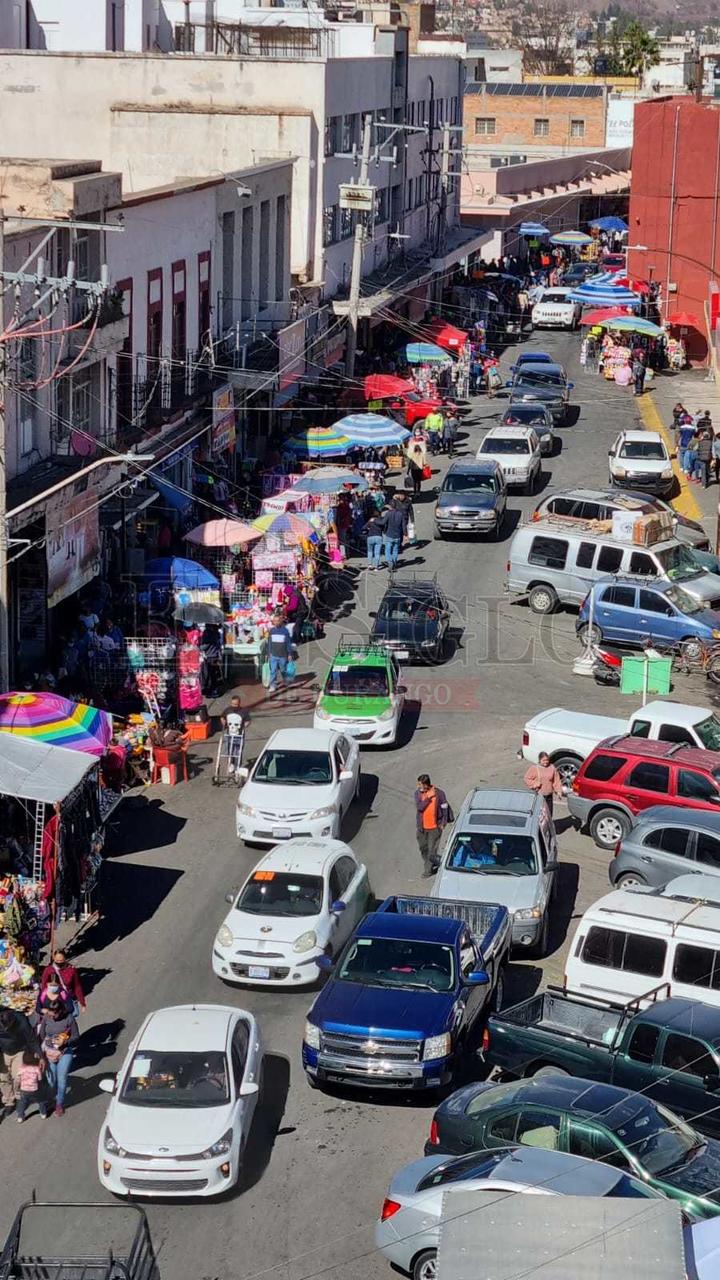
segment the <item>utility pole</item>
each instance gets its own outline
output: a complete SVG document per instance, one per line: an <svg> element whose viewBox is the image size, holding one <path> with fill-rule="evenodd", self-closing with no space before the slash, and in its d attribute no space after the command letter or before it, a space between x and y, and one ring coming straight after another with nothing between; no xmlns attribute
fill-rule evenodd
<svg viewBox="0 0 720 1280"><path fill-rule="evenodd" d="M449 122L443 125L443 133L441 163L440 215L437 239L437 248L436 252L438 256L443 256L447 241L447 213L450 177L450 156L451 128Z"/></svg>
<svg viewBox="0 0 720 1280"><path fill-rule="evenodd" d="M8 574L7 557L8 546L6 474L6 405L7 389L6 366L6 344L0 337L0 692L9 691L9 630L8 607ZM5 286L3 274L4 270L5 214L0 206L0 328L3 332L5 328L4 301Z"/></svg>
<svg viewBox="0 0 720 1280"><path fill-rule="evenodd" d="M345 374L347 378L353 378L357 345L358 317L363 251L365 240L365 223L362 215L358 213L354 234L354 240L349 299L348 322L346 342ZM372 127L372 115L368 114L364 117L361 162L359 182L360 187L367 187L368 183Z"/></svg>

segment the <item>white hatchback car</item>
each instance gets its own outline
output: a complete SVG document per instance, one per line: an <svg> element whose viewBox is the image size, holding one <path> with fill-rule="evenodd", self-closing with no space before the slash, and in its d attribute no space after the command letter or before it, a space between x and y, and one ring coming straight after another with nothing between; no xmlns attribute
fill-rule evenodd
<svg viewBox="0 0 720 1280"><path fill-rule="evenodd" d="M479 447L476 456L478 460L492 459L498 463L508 485L524 486L527 493L533 493L537 487L541 474L541 448L538 436L533 428L522 426L501 426L489 430Z"/></svg>
<svg viewBox="0 0 720 1280"><path fill-rule="evenodd" d="M674 483L672 463L662 436L659 432L638 430L620 432L609 451L609 474L611 483L637 491L646 491L661 496L666 496L672 491Z"/></svg>
<svg viewBox="0 0 720 1280"><path fill-rule="evenodd" d="M343 818L360 789L360 757L358 745L349 736L329 730L302 728L289 728L276 731L270 738L257 760L239 771L244 783L239 794L236 811L236 835L250 843L270 845L299 836L321 838L338 838Z"/></svg>
<svg viewBox="0 0 720 1280"><path fill-rule="evenodd" d="M533 329L541 327L548 327L565 328L569 330L575 329L579 322L581 314L581 306L572 300L570 289L556 288L548 288L543 290L542 294L532 307L531 320Z"/></svg>
<svg viewBox="0 0 720 1280"><path fill-rule="evenodd" d="M228 898L233 904L217 934L212 951L212 971L223 980L297 987L315 983L319 975L317 960L322 955L335 956L343 946L366 911L370 891L367 870L348 845L338 840L296 838L269 851L251 872L239 893Z"/></svg>
<svg viewBox="0 0 720 1280"><path fill-rule="evenodd" d="M98 1144L98 1171L101 1184L118 1196L209 1197L223 1193L237 1181L262 1082L263 1050L257 1022L251 1013L227 1006L198 1004L165 1008L149 1014L132 1042L117 1077L100 1080L100 1089L113 1095L100 1132Z"/></svg>

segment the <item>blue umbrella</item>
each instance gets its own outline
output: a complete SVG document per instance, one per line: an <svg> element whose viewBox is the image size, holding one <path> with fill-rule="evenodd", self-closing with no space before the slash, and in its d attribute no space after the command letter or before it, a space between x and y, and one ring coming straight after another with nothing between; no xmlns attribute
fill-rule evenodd
<svg viewBox="0 0 720 1280"><path fill-rule="evenodd" d="M544 237L550 234L549 230L541 223L531 222L522 222L518 228L518 235L525 237Z"/></svg>
<svg viewBox="0 0 720 1280"><path fill-rule="evenodd" d="M168 586L174 589L196 589L219 588L219 579L202 565L194 561L176 557L162 557L149 561L145 568L144 577L151 580L156 585Z"/></svg>
<svg viewBox="0 0 720 1280"><path fill-rule="evenodd" d="M405 348L405 358L408 364L435 363L451 363L452 359L448 352L435 344L419 342L408 344Z"/></svg>
<svg viewBox="0 0 720 1280"><path fill-rule="evenodd" d="M346 416L333 425L349 438L353 446L374 447L383 447L400 444L411 435L410 431L389 417L373 413L359 413Z"/></svg>
<svg viewBox="0 0 720 1280"><path fill-rule="evenodd" d="M588 224L592 227L596 227L602 230L620 233L627 232L629 228L627 223L621 218L615 215L608 215L593 220Z"/></svg>
<svg viewBox="0 0 720 1280"><path fill-rule="evenodd" d="M302 478L296 481L287 494L317 495L338 493L346 484L361 492L368 488L368 481L361 475L355 473L347 468L330 466L321 468L315 471L306 473Z"/></svg>

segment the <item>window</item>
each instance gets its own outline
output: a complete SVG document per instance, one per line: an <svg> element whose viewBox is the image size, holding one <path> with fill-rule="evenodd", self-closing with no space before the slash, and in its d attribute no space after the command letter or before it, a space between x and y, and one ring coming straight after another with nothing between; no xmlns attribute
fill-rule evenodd
<svg viewBox="0 0 720 1280"><path fill-rule="evenodd" d="M550 131L548 118L535 118L533 132L535 137L547 137Z"/></svg>
<svg viewBox="0 0 720 1280"><path fill-rule="evenodd" d="M343 240L350 238L353 233L353 212L349 209L341 208L339 212L340 216L340 239Z"/></svg>
<svg viewBox="0 0 720 1280"><path fill-rule="evenodd" d="M547 1150L557 1150L559 1145L559 1137L562 1120L561 1114L537 1107L521 1111L518 1120L516 1132L516 1141L523 1144Z"/></svg>
<svg viewBox="0 0 720 1280"><path fill-rule="evenodd" d="M634 1030L629 1041L627 1053L632 1060L652 1065L656 1051L660 1033L660 1028L649 1024L639 1024Z"/></svg>
<svg viewBox="0 0 720 1280"><path fill-rule="evenodd" d="M477 962L475 948L472 939L466 931L462 936L460 942L460 961L462 975L466 976L475 970Z"/></svg>
<svg viewBox="0 0 720 1280"><path fill-rule="evenodd" d="M172 264L172 301L171 324L171 351L173 361L183 362L185 358L187 329L186 322L186 275L185 260L180 260Z"/></svg>
<svg viewBox="0 0 720 1280"><path fill-rule="evenodd" d="M325 156L331 156L336 152L337 148L339 117L334 116L326 118L325 124L324 151Z"/></svg>
<svg viewBox="0 0 720 1280"><path fill-rule="evenodd" d="M571 1120L569 1124L568 1145L568 1151L572 1154L579 1155L599 1160L614 1167L628 1168L628 1163L624 1155L611 1136L606 1131L588 1123Z"/></svg>
<svg viewBox="0 0 720 1280"><path fill-rule="evenodd" d="M202 347L208 343L209 337L211 312L210 307L210 251L204 251L198 254L198 345ZM132 331L132 324L129 329Z"/></svg>
<svg viewBox="0 0 720 1280"><path fill-rule="evenodd" d="M720 870L720 840L717 839L703 832L699 832L697 836L696 857L697 862L705 865Z"/></svg>
<svg viewBox="0 0 720 1280"><path fill-rule="evenodd" d="M344 892L352 881L356 873L356 865L350 857L342 856L335 865L340 879L342 893Z"/></svg>
<svg viewBox="0 0 720 1280"><path fill-rule="evenodd" d="M550 513L561 516L573 516L577 514L576 510L577 504L575 500L567 498L556 498L549 503L547 509Z"/></svg>
<svg viewBox="0 0 720 1280"><path fill-rule="evenodd" d="M667 793L669 786L669 766L647 761L638 763L630 772L625 783L630 788L663 793Z"/></svg>
<svg viewBox="0 0 720 1280"><path fill-rule="evenodd" d="M642 552L632 552L630 560L630 572L644 575L657 576L658 570L656 564L650 556ZM649 603L645 607L651 607ZM651 594L651 599L654 598Z"/></svg>
<svg viewBox="0 0 720 1280"><path fill-rule="evenodd" d="M645 590L641 590L639 607L642 610L669 617L674 617L674 608L662 596Z"/></svg>
<svg viewBox="0 0 720 1280"><path fill-rule="evenodd" d="M679 743L694 746L695 742L689 730L678 725L666 724L661 724L658 735L658 739L662 741Z"/></svg>
<svg viewBox="0 0 720 1280"><path fill-rule="evenodd" d="M643 845L680 857L685 857L687 850L688 833L685 829L678 827L667 827L653 830L643 839Z"/></svg>
<svg viewBox="0 0 720 1280"><path fill-rule="evenodd" d="M666 952L666 942L660 939L627 934L621 931L594 926L589 931L582 949L582 959L586 963L617 970L621 970L652 977L662 977Z"/></svg>
<svg viewBox="0 0 720 1280"><path fill-rule="evenodd" d="M336 239L336 220L337 206L333 205L325 207L323 214L323 243L325 247L334 243Z"/></svg>
<svg viewBox="0 0 720 1280"><path fill-rule="evenodd" d="M613 969L620 969L622 965L622 957L626 934L596 926L590 928L583 946L581 956L585 963L596 965Z"/></svg>
<svg viewBox="0 0 720 1280"><path fill-rule="evenodd" d="M545 536L536 536L533 540L528 558L530 564L557 569L563 569L566 563L568 548L568 542L561 539Z"/></svg>
<svg viewBox="0 0 720 1280"><path fill-rule="evenodd" d="M581 542L577 553L576 562L576 566L580 568L591 568L593 563L596 548L594 544L586 542Z"/></svg>
<svg viewBox="0 0 720 1280"><path fill-rule="evenodd" d="M231 1047L231 1060L236 1091L240 1090L243 1080L246 1064L249 1039L249 1030L246 1022L240 1022L234 1032Z"/></svg>
<svg viewBox="0 0 720 1280"><path fill-rule="evenodd" d="M254 207L250 206L242 209L241 246L241 286L239 290L241 297L241 319L248 319L254 314L257 301L257 293L254 281L253 265L254 257L253 253L254 237L255 213Z"/></svg>
<svg viewBox="0 0 720 1280"><path fill-rule="evenodd" d="M718 791L716 785L706 776L689 769L680 769L678 775L677 795L688 798L705 801L712 801L718 798Z"/></svg>
<svg viewBox="0 0 720 1280"><path fill-rule="evenodd" d="M332 868L329 875L329 894L331 904L341 899L342 894L344 887L342 883L342 879L338 862Z"/></svg>
<svg viewBox="0 0 720 1280"><path fill-rule="evenodd" d="M570 137L573 139L582 139L585 135L585 119L571 119L570 124Z"/></svg>
<svg viewBox="0 0 720 1280"><path fill-rule="evenodd" d="M275 297L277 301L284 301L287 293L285 277L286 247L287 197L283 194L277 197L276 206L275 251Z"/></svg>
<svg viewBox="0 0 720 1280"><path fill-rule="evenodd" d="M603 603L618 606L630 608L634 608L635 604L635 588L615 586L605 590L603 597Z"/></svg>
<svg viewBox="0 0 720 1280"><path fill-rule="evenodd" d="M476 135L485 136L492 136L496 134L496 118L488 117L476 117L475 122L475 131Z"/></svg>
<svg viewBox="0 0 720 1280"><path fill-rule="evenodd" d="M235 275L235 214L231 210L222 214L222 297L221 320L223 331L227 332L232 326L234 317ZM241 283L244 287L247 282L243 279Z"/></svg>
<svg viewBox="0 0 720 1280"><path fill-rule="evenodd" d="M668 1035L663 1049L662 1065L672 1069L703 1078L709 1075L718 1075L718 1066L710 1050L701 1042L693 1038L674 1033Z"/></svg>
<svg viewBox="0 0 720 1280"><path fill-rule="evenodd" d="M342 116L341 145L341 150L346 153L350 152L357 139L357 115L353 113Z"/></svg>
<svg viewBox="0 0 720 1280"><path fill-rule="evenodd" d="M515 1134L518 1116L516 1112L512 1112L496 1118L488 1127L487 1136L502 1144L510 1143L514 1143L515 1139Z"/></svg>
<svg viewBox="0 0 720 1280"><path fill-rule="evenodd" d="M376 190L375 205L376 223L384 223L388 221L388 191L387 187L383 187Z"/></svg>
<svg viewBox="0 0 720 1280"><path fill-rule="evenodd" d="M643 720L636 719L633 723L630 736L646 739L649 738L651 725L651 722Z"/></svg>
<svg viewBox="0 0 720 1280"><path fill-rule="evenodd" d="M595 781L607 781L614 777L626 761L624 757L599 754L590 761L585 770L584 777Z"/></svg>
<svg viewBox="0 0 720 1280"><path fill-rule="evenodd" d="M270 200L262 200L260 208L259 250L259 294L258 305L260 310L266 309L270 301L269 272L270 260Z"/></svg>
<svg viewBox="0 0 720 1280"><path fill-rule="evenodd" d="M602 546L600 552L597 567L599 572L612 574L617 573L622 562L623 552L621 548Z"/></svg>
<svg viewBox="0 0 720 1280"><path fill-rule="evenodd" d="M717 959L717 954L713 949L685 944L679 944L675 956L672 976L675 981L690 985L716 989L720 988L720 966Z"/></svg>
<svg viewBox="0 0 720 1280"><path fill-rule="evenodd" d="M663 972L666 952L666 943L661 939L646 937L636 934L628 934L626 942L622 966L623 970L652 977L661 977Z"/></svg>

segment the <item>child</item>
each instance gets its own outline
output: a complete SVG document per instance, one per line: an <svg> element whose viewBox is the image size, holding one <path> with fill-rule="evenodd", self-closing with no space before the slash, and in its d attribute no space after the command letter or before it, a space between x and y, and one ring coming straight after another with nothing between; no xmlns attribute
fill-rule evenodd
<svg viewBox="0 0 720 1280"><path fill-rule="evenodd" d="M34 1050L25 1049L23 1053L22 1062L17 1078L19 1090L19 1097L17 1103L17 1123L24 1123L27 1108L33 1101L37 1101L40 1114L43 1118L48 1118L49 1112L49 1106L43 1096L42 1089L44 1073L44 1065L39 1055Z"/></svg>

